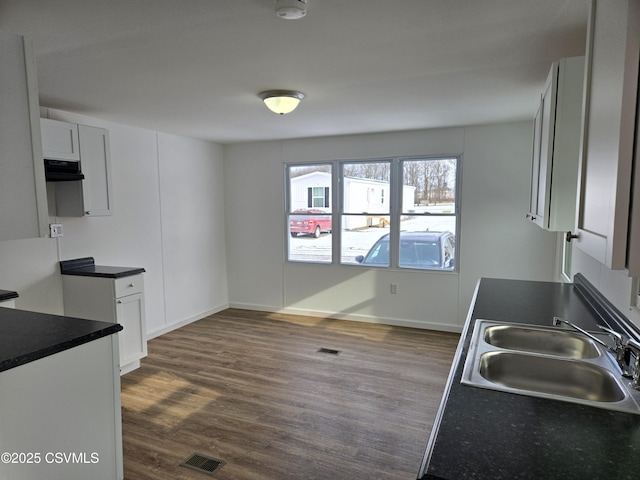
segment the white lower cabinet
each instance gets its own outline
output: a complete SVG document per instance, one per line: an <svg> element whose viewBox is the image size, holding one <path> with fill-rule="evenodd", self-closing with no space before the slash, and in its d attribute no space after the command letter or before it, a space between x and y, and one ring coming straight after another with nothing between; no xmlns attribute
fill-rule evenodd
<svg viewBox="0 0 640 480"><path fill-rule="evenodd" d="M118 333L119 339L119 354L121 375L127 373L139 367L141 358L147 356L147 349L143 274L117 278L98 277L75 275L62 275L65 315L93 320L120 323L124 329Z"/></svg>
<svg viewBox="0 0 640 480"><path fill-rule="evenodd" d="M117 358L118 344L114 334L98 339L8 370L0 372L0 396L2 404L0 411L0 451L3 455L0 464L0 478L15 480L51 479L80 480L119 480L124 478L123 472L120 382Z"/></svg>
<svg viewBox="0 0 640 480"><path fill-rule="evenodd" d="M147 348L145 332L144 307L144 298L143 293L137 293L116 299L116 321L124 327L120 337L120 348L121 366L123 367L137 363L136 367L139 366L139 360L147 354Z"/></svg>

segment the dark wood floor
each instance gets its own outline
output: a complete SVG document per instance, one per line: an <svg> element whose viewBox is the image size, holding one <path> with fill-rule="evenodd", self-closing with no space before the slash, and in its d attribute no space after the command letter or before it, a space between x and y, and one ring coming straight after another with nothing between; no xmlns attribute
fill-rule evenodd
<svg viewBox="0 0 640 480"><path fill-rule="evenodd" d="M380 325L229 309L149 341L149 356L143 360L141 368L122 377L124 467L126 480L197 480L304 479L331 480L354 479L415 480L430 430L438 406L459 336L454 334ZM194 452L227 462L213 476L178 465ZM321 348L340 350L338 355L317 352Z"/></svg>

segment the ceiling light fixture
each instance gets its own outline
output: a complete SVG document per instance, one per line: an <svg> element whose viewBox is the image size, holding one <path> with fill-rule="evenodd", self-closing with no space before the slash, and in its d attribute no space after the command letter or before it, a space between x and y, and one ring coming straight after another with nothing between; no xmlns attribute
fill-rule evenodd
<svg viewBox="0 0 640 480"><path fill-rule="evenodd" d="M275 10L278 17L285 19L299 19L305 16L307 12L307 0L275 0Z"/></svg>
<svg viewBox="0 0 640 480"><path fill-rule="evenodd" d="M286 90L270 90L268 91L264 91L258 94L258 95L264 102L267 107L273 112L281 115L289 113L296 109L301 100L304 98L304 94L298 91Z"/></svg>

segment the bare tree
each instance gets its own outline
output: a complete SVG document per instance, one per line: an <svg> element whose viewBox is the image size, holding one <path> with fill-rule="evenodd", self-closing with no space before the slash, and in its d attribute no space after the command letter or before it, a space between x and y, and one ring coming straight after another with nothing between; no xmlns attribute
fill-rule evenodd
<svg viewBox="0 0 640 480"><path fill-rule="evenodd" d="M420 179L421 179L423 168L422 161L407 161L403 163L403 183L406 185L415 187L414 194L414 204L419 204L422 197L422 191Z"/></svg>
<svg viewBox="0 0 640 480"><path fill-rule="evenodd" d="M343 172L344 176L349 177L383 181L390 182L390 162L386 161L381 162L361 162L347 163L343 165Z"/></svg>
<svg viewBox="0 0 640 480"><path fill-rule="evenodd" d="M423 189L424 193L423 198L431 204L443 203L452 200L455 196L455 185L451 185L451 180L455 177L452 171L455 166L455 160L451 159L438 159L425 162L423 176Z"/></svg>

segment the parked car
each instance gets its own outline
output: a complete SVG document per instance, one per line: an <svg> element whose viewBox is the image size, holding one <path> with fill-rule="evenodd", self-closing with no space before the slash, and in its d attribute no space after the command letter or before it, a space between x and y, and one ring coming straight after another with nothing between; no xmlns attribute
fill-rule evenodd
<svg viewBox="0 0 640 480"><path fill-rule="evenodd" d="M301 209L294 211L290 218L290 234L293 238L299 235L311 235L318 239L321 233L332 231L332 220L331 215L317 209Z"/></svg>
<svg viewBox="0 0 640 480"><path fill-rule="evenodd" d="M422 231L424 232L400 232L399 267L452 270L455 266L455 235L449 232ZM360 255L355 258L357 262L366 265L389 266L389 233L379 238L366 255Z"/></svg>

